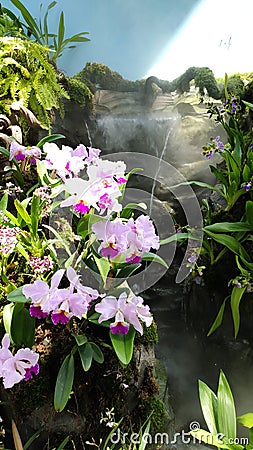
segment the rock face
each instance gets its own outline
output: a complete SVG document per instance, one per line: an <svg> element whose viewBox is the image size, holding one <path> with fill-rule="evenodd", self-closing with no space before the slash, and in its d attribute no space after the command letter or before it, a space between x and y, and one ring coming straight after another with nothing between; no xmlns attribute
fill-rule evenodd
<svg viewBox="0 0 253 450"><path fill-rule="evenodd" d="M117 92L100 90L95 93L94 100L94 108L90 116L78 105L70 102L66 103L64 120L57 117L52 132L65 134L66 138L62 144L75 146L81 143L102 149L102 155L121 152L138 152L152 155L169 163L178 169L187 180L198 180L213 184L214 178L209 169L209 161L204 158L201 148L209 141L210 137L220 135L221 140L225 138L223 129L207 116L207 109L206 105L198 103L198 99L192 94L180 97L176 94L165 94L159 93L152 101L152 105L147 105L143 94L135 92ZM214 157L212 164L217 162Z"/></svg>

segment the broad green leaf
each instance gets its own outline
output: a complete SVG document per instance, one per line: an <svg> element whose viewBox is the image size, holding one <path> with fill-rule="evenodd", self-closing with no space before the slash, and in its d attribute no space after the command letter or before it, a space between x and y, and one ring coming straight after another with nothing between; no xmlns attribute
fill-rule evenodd
<svg viewBox="0 0 253 450"><path fill-rule="evenodd" d="M236 439L236 415L234 401L232 393L228 382L222 370L220 373L218 388L217 397L217 407L218 427L218 431L224 434L227 438L232 439Z"/></svg>
<svg viewBox="0 0 253 450"><path fill-rule="evenodd" d="M225 246L234 253L240 256L243 256L247 258L245 259L249 259L248 255L242 246L238 241L237 239L231 236L224 234L216 234L211 232L205 228L204 229L205 233L217 242Z"/></svg>
<svg viewBox="0 0 253 450"><path fill-rule="evenodd" d="M0 209L4 214L7 208L8 202L8 195L9 194L5 193L4 194L0 201Z"/></svg>
<svg viewBox="0 0 253 450"><path fill-rule="evenodd" d="M124 335L110 333L110 336L113 347L118 358L124 365L127 365L131 361L133 353L133 349L135 334L135 330L131 325L128 332L128 333Z"/></svg>
<svg viewBox="0 0 253 450"><path fill-rule="evenodd" d="M142 261L152 261L158 263L162 265L168 269L168 266L166 262L158 255L151 252L146 252L142 255L141 260Z"/></svg>
<svg viewBox="0 0 253 450"><path fill-rule="evenodd" d="M253 202L251 201L247 201L246 204L246 219L250 225L252 230L253 228Z"/></svg>
<svg viewBox="0 0 253 450"><path fill-rule="evenodd" d="M104 362L104 356L101 350L98 345L94 344L96 343L91 342L90 344L93 352L93 359L97 362L101 364Z"/></svg>
<svg viewBox="0 0 253 450"><path fill-rule="evenodd" d="M209 225L203 228L204 231L208 231L221 233L234 232L246 231L250 231L252 230L252 226L248 225L250 224L246 222L220 222Z"/></svg>
<svg viewBox="0 0 253 450"><path fill-rule="evenodd" d="M21 224L17 218L11 213L7 210L6 209L5 215L11 220L12 224L19 227Z"/></svg>
<svg viewBox="0 0 253 450"><path fill-rule="evenodd" d="M31 224L32 232L34 236L37 234L38 230L38 225L40 217L40 199L38 196L34 195L33 194L31 205Z"/></svg>
<svg viewBox="0 0 253 450"><path fill-rule="evenodd" d="M92 214L85 214L79 221L77 227L77 234L81 235L84 240L86 236L91 233L92 230L91 229L92 225L104 219L100 218L102 217Z"/></svg>
<svg viewBox="0 0 253 450"><path fill-rule="evenodd" d="M242 100L242 101L245 105L249 107L249 109L253 110L253 104L249 102Z"/></svg>
<svg viewBox="0 0 253 450"><path fill-rule="evenodd" d="M132 275L137 269L141 267L141 264L129 264L129 265L124 267L124 268L118 270L116 274L116 279L115 277L112 281L112 285L110 285L114 288L120 284L118 283L122 284L122 279L126 279Z"/></svg>
<svg viewBox="0 0 253 450"><path fill-rule="evenodd" d="M5 305L3 309L3 320L4 326L6 333L11 334L11 326L13 311L14 307L14 303L10 303L10 304ZM11 339L11 336L10 337Z"/></svg>
<svg viewBox="0 0 253 450"><path fill-rule="evenodd" d="M107 277L110 270L110 264L108 260L106 258L102 257L101 258L97 257L94 254L94 259L98 269L103 282L105 285Z"/></svg>
<svg viewBox="0 0 253 450"><path fill-rule="evenodd" d="M232 291L231 298L231 307L234 325L234 334L235 338L237 337L240 325L240 315L239 308L241 299L246 289L246 287L238 288L240 287L234 286Z"/></svg>
<svg viewBox="0 0 253 450"><path fill-rule="evenodd" d="M237 417L237 421L242 425L248 428L252 428L253 426L253 413L247 413L241 416Z"/></svg>
<svg viewBox="0 0 253 450"><path fill-rule="evenodd" d="M243 181L246 182L250 181L250 180L252 173L250 168L246 163L243 169Z"/></svg>
<svg viewBox="0 0 253 450"><path fill-rule="evenodd" d="M90 343L88 342L80 346L78 346L78 350L81 360L84 371L88 371L90 369L92 361L93 355L93 351Z"/></svg>
<svg viewBox="0 0 253 450"><path fill-rule="evenodd" d="M25 222L27 224L31 224L31 218L24 207L19 200L16 199L14 202L15 207L17 211L20 216Z"/></svg>
<svg viewBox="0 0 253 450"><path fill-rule="evenodd" d="M219 189L214 186L208 184L203 182L197 181L193 180L195 181L188 181L179 183L175 185L169 186L170 189L173 189L181 186L188 185L195 185L200 187L207 188L218 193L223 197L225 197L224 193Z"/></svg>
<svg viewBox="0 0 253 450"><path fill-rule="evenodd" d="M14 344L18 347L24 346L26 347L30 347L34 344L35 328L35 322L34 317L32 317L27 309L25 308L24 303L15 303L13 310L11 324L10 332L11 338Z"/></svg>
<svg viewBox="0 0 253 450"><path fill-rule="evenodd" d="M236 136L236 142L233 153L233 156L239 167L240 169L241 165L242 153L240 142L240 141L237 135Z"/></svg>
<svg viewBox="0 0 253 450"><path fill-rule="evenodd" d="M87 335L82 334L84 335L77 335L73 333L72 334L72 335L75 339L78 346L81 346L87 342L88 340L86 336Z"/></svg>
<svg viewBox="0 0 253 450"><path fill-rule="evenodd" d="M212 434L216 434L218 433L217 426L217 398L215 394L205 383L200 380L199 381L199 397L203 415L206 423L209 430Z"/></svg>
<svg viewBox="0 0 253 450"><path fill-rule="evenodd" d="M28 261L30 257L26 250L19 241L17 244L16 242L16 250Z"/></svg>
<svg viewBox="0 0 253 450"><path fill-rule="evenodd" d="M55 410L61 412L65 407L69 399L72 389L74 377L74 358L72 354L67 355L64 360L61 366L57 377L54 395L54 406Z"/></svg>
<svg viewBox="0 0 253 450"><path fill-rule="evenodd" d="M223 318L226 302L229 297L226 297L222 304L222 305L217 315L215 320L212 325L207 335L208 336L209 336L221 325Z"/></svg>
<svg viewBox="0 0 253 450"><path fill-rule="evenodd" d="M25 303L31 301L31 299L27 299L22 292L22 290L24 286L22 286L14 290L9 294L8 293L7 300L9 301L17 303Z"/></svg>
<svg viewBox="0 0 253 450"><path fill-rule="evenodd" d="M229 447L225 444L223 444L216 434L213 434L205 430L201 429L198 430L190 431L190 433L196 440L200 442L201 441L209 445L215 446L218 448L229 449Z"/></svg>

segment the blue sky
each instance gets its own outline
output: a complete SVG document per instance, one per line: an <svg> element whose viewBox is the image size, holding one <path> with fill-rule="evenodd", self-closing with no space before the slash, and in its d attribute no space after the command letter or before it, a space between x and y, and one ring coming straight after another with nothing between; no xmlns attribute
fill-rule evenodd
<svg viewBox="0 0 253 450"><path fill-rule="evenodd" d="M50 29L55 33L58 22L59 14L63 10L65 14L66 33L68 37L73 34L83 31L89 31L90 42L78 45L76 49L66 50L62 58L58 60L58 67L71 76L83 68L87 62L101 62L118 72L125 78L133 80L143 78L151 68L159 61L160 57L198 6L204 0L58 0L57 4L51 11ZM23 3L35 17L39 17L40 2L42 3L44 12L51 0L23 0ZM9 0L3 0L1 5L16 11ZM176 61L171 60L170 65L175 65Z"/></svg>

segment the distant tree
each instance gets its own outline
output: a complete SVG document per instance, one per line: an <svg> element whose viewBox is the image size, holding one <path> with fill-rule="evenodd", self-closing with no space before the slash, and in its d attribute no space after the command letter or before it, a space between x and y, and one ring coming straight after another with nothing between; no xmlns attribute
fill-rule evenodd
<svg viewBox="0 0 253 450"><path fill-rule="evenodd" d="M189 67L182 75L176 79L175 79L173 83L175 84L176 88L177 91L182 94L182 93L187 92L190 90L190 84L191 80L195 79L196 73L198 69L195 67Z"/></svg>
<svg viewBox="0 0 253 450"><path fill-rule="evenodd" d="M199 89L200 95L204 95L206 89L209 96L215 99L218 99L222 97L212 70L207 67L196 68L195 78L194 76L195 81L195 85L200 88Z"/></svg>

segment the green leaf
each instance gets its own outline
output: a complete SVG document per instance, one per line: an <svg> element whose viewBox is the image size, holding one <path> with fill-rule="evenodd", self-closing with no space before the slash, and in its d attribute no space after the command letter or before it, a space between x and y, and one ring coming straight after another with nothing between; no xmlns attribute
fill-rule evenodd
<svg viewBox="0 0 253 450"><path fill-rule="evenodd" d="M49 142L53 142L60 139L64 139L65 137L64 135L60 134L54 134L46 136L39 141L36 146L40 148L42 148L44 144Z"/></svg>
<svg viewBox="0 0 253 450"><path fill-rule="evenodd" d="M64 38L65 32L64 15L63 10L60 15L59 23L58 28L58 38L57 49L57 53L62 51L62 45Z"/></svg>
<svg viewBox="0 0 253 450"><path fill-rule="evenodd" d="M168 266L166 262L158 255L151 252L146 252L142 255L141 260L142 261L152 261L158 263L162 265L168 269Z"/></svg>
<svg viewBox="0 0 253 450"><path fill-rule="evenodd" d="M101 277L104 284L106 283L107 276L110 270L110 265L109 261L105 258L101 257L102 258L99 258L94 255L94 259L98 269Z"/></svg>
<svg viewBox="0 0 253 450"><path fill-rule="evenodd" d="M145 203L141 202L142 203L128 203L123 209L120 214L120 217L123 218L129 218L131 215L133 210L136 209L143 208L141 209L147 210L147 206Z"/></svg>
<svg viewBox="0 0 253 450"><path fill-rule="evenodd" d="M208 336L209 336L221 325L223 318L226 302L229 297L226 297L222 304L222 305L217 315L215 320L210 329L207 335Z"/></svg>
<svg viewBox="0 0 253 450"><path fill-rule="evenodd" d="M137 263L139 264L129 264L121 269L117 270L116 275L116 279L115 277L112 281L112 285L110 285L114 288L120 284L122 284L122 280L121 282L120 280L129 278L137 269L141 267L141 264Z"/></svg>
<svg viewBox="0 0 253 450"><path fill-rule="evenodd" d="M11 322L10 335L13 342L17 347L25 346L26 347L30 347L34 344L35 328L35 321L33 316L32 318L29 312L25 307L23 303L15 303L12 313L12 318Z"/></svg>
<svg viewBox="0 0 253 450"><path fill-rule="evenodd" d="M4 214L6 210L8 205L8 195L9 194L5 193L4 194L0 201L0 209Z"/></svg>
<svg viewBox="0 0 253 450"><path fill-rule="evenodd" d="M26 224L31 224L31 219L29 215L24 207L19 200L16 199L14 202L14 204L18 213L23 220L24 220Z"/></svg>
<svg viewBox="0 0 253 450"><path fill-rule="evenodd" d="M92 225L104 219L100 218L102 217L92 214L85 214L79 221L77 227L77 234L81 235L84 240L86 236L92 232L92 228L91 230Z"/></svg>
<svg viewBox="0 0 253 450"><path fill-rule="evenodd" d="M61 412L65 407L69 399L72 389L74 377L74 358L72 354L67 355L64 360L61 366L57 377L54 395L54 406L55 410Z"/></svg>
<svg viewBox="0 0 253 450"><path fill-rule="evenodd" d="M113 347L118 358L124 365L127 365L131 361L133 353L133 349L135 334L135 330L131 325L128 332L128 333L124 335L110 333L110 336Z"/></svg>
<svg viewBox="0 0 253 450"><path fill-rule="evenodd" d="M8 301L18 303L25 303L31 301L31 298L30 300L26 298L22 292L22 290L24 286L22 286L14 290L9 294L8 293L7 299Z"/></svg>
<svg viewBox="0 0 253 450"><path fill-rule="evenodd" d="M11 334L11 325L12 317L13 313L14 303L10 303L10 304L5 305L3 309L3 320L4 326L6 333Z"/></svg>
<svg viewBox="0 0 253 450"><path fill-rule="evenodd" d="M62 450L66 447L65 446L69 441L69 436L67 436L62 442L59 447L58 446L56 450Z"/></svg>
<svg viewBox="0 0 253 450"><path fill-rule="evenodd" d="M250 181L251 175L252 174L251 171L250 167L246 164L245 163L245 167L244 165L242 176L243 174L243 181L246 182Z"/></svg>
<svg viewBox="0 0 253 450"><path fill-rule="evenodd" d="M87 342L88 340L86 336L87 335L82 334L84 335L77 335L74 333L72 333L72 335L75 339L78 346L81 346Z"/></svg>
<svg viewBox="0 0 253 450"><path fill-rule="evenodd" d="M242 222L219 222L211 225L209 225L203 228L204 231L208 231L221 233L234 232L247 231L251 231L253 227L248 224L250 223Z"/></svg>
<svg viewBox="0 0 253 450"><path fill-rule="evenodd" d="M242 100L242 101L245 105L249 107L249 109L253 110L253 104L249 102Z"/></svg>
<svg viewBox="0 0 253 450"><path fill-rule="evenodd" d="M27 24L29 29L36 39L37 42L43 44L43 42L41 39L41 33L38 26L36 22L33 18L29 12L22 3L18 0L11 0L11 1L17 9L18 8Z"/></svg>
<svg viewBox="0 0 253 450"><path fill-rule="evenodd" d="M246 259L250 259L248 255L242 246L238 241L238 240L231 236L225 234L219 235L221 234L216 234L211 232L205 228L204 229L205 233L217 242L223 245L236 254L245 257Z"/></svg>
<svg viewBox="0 0 253 450"><path fill-rule="evenodd" d="M129 180L132 175L138 172L140 172L144 170L143 168L134 168L126 174L125 178L128 180Z"/></svg>
<svg viewBox="0 0 253 450"><path fill-rule="evenodd" d="M253 228L253 202L251 201L247 201L246 204L246 219L250 225L252 230Z"/></svg>
<svg viewBox="0 0 253 450"><path fill-rule="evenodd" d="M216 177L218 179L222 182L223 185L227 186L228 182L225 176L224 175L226 172L222 170L216 168L215 166L209 165L209 167L211 171Z"/></svg>
<svg viewBox="0 0 253 450"><path fill-rule="evenodd" d="M192 236L188 233L184 233L178 232L180 233L176 233L171 236L170 236L167 238L160 240L160 245L163 245L168 244L172 242L179 241L183 241L191 237Z"/></svg>
<svg viewBox="0 0 253 450"><path fill-rule="evenodd" d="M247 413L241 416L237 417L237 421L242 425L248 428L252 428L253 426L253 413Z"/></svg>
<svg viewBox="0 0 253 450"><path fill-rule="evenodd" d="M93 355L93 350L90 343L88 342L78 347L78 350L81 360L84 371L88 371L90 369L92 361Z"/></svg>
<svg viewBox="0 0 253 450"><path fill-rule="evenodd" d="M20 242L17 242L16 245L16 249L18 252L19 253L28 261L30 257L29 256L29 255L26 250Z"/></svg>
<svg viewBox="0 0 253 450"><path fill-rule="evenodd" d="M218 388L217 397L217 407L218 425L218 429L219 433L223 433L227 438L232 439L236 439L236 415L234 401L232 393L228 382L222 370L220 373Z"/></svg>
<svg viewBox="0 0 253 450"><path fill-rule="evenodd" d="M238 288L240 287L234 286L232 291L231 298L231 307L234 325L234 334L235 338L237 337L239 329L240 323L240 315L239 308L241 299L246 289L246 287Z"/></svg>
<svg viewBox="0 0 253 450"><path fill-rule="evenodd" d="M104 357L103 353L99 347L99 346L92 342L90 343L93 353L93 359L97 362L101 364L104 362Z"/></svg>
<svg viewBox="0 0 253 450"><path fill-rule="evenodd" d="M216 418L217 410L217 398L215 394L205 383L200 380L199 381L198 383L199 387L199 397L203 415L206 423L209 430L212 434L216 434L218 433L217 426L217 416Z"/></svg>
<svg viewBox="0 0 253 450"><path fill-rule="evenodd" d="M36 235L38 231L38 226L41 212L40 209L40 199L38 196L34 195L33 194L31 205L31 226L33 235L36 236Z"/></svg>

